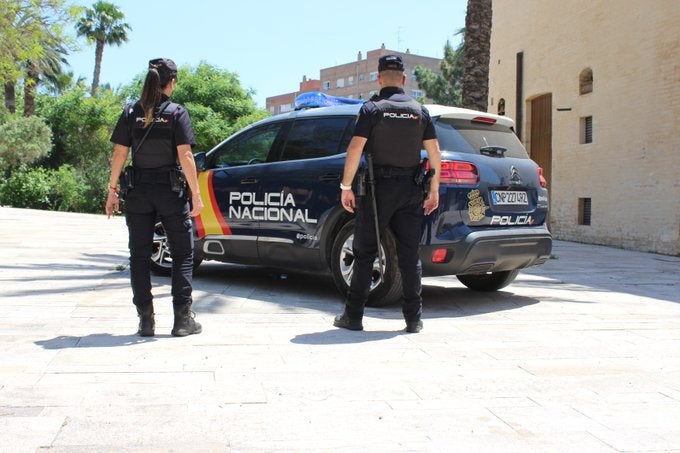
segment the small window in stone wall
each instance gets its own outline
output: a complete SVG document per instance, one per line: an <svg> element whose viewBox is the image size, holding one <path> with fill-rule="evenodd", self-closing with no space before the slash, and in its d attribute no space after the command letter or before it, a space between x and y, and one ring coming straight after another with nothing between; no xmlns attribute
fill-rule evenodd
<svg viewBox="0 0 680 453"><path fill-rule="evenodd" d="M593 118L594 117L590 116L580 118L580 144L588 144L593 142Z"/></svg>
<svg viewBox="0 0 680 453"><path fill-rule="evenodd" d="M578 198L578 225L591 225L591 198Z"/></svg>
<svg viewBox="0 0 680 453"><path fill-rule="evenodd" d="M498 111L498 115L500 115L504 116L505 114L505 102L504 98L501 98L498 103L498 108L497 106Z"/></svg>
<svg viewBox="0 0 680 453"><path fill-rule="evenodd" d="M593 92L593 74L592 69L586 67L581 73L579 79L579 94L581 95Z"/></svg>

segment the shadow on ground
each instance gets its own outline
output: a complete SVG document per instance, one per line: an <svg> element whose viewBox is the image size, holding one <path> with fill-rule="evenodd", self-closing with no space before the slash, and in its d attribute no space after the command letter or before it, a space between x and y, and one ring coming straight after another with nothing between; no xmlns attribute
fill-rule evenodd
<svg viewBox="0 0 680 453"><path fill-rule="evenodd" d="M283 273L275 270L252 266L242 266L217 263L211 263L198 269L194 279L194 289L208 294L196 297L196 305L201 311L214 312L221 312L231 303L230 299L238 298L241 304L247 305L249 299L275 304L287 308L306 308L333 314L342 309L343 297L338 291L330 276L295 273ZM459 317L515 309L538 303L539 299L515 295L509 290L493 292L474 292L457 283L457 279L451 276L451 283L459 285L454 287L431 285L424 278L423 293L425 317ZM384 308L367 308L366 315L387 319L402 319L400 304Z"/></svg>

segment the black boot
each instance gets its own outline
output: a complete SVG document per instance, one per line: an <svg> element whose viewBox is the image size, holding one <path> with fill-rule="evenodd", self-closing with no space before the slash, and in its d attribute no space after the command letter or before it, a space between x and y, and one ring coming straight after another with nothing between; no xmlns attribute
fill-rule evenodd
<svg viewBox="0 0 680 453"><path fill-rule="evenodd" d="M139 318L138 335L144 337L149 337L155 335L155 323L153 306L142 308L137 307L137 311Z"/></svg>
<svg viewBox="0 0 680 453"><path fill-rule="evenodd" d="M188 305L174 306L174 323L171 335L181 337L193 334L198 334L202 332L202 328L201 324L195 321L195 313L189 309L191 304L186 304Z"/></svg>
<svg viewBox="0 0 680 453"><path fill-rule="evenodd" d="M414 321L407 321L405 331L408 333L418 333L422 330L423 326L423 322L420 320L416 320Z"/></svg>
<svg viewBox="0 0 680 453"><path fill-rule="evenodd" d="M346 310L340 314L335 317L333 326L355 331L359 331L363 330L362 318L354 319L350 318Z"/></svg>

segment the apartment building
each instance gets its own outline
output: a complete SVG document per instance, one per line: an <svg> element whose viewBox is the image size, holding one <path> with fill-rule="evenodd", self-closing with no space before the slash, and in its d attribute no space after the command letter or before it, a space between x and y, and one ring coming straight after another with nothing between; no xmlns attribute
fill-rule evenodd
<svg viewBox="0 0 680 453"><path fill-rule="evenodd" d="M382 55L395 54L402 56L404 63L406 77L405 92L415 98L420 98L425 96L424 92L418 88L414 73L416 66L420 65L429 69L436 73L441 73L440 67L441 59L412 54L408 51L400 52L386 49L384 43L379 49L368 51L365 59L360 51L355 61L332 67L320 69L320 80L308 80L304 77L299 92L290 93L266 98L266 108L272 114L282 113L292 109L295 96L302 92L311 91L320 91L331 95L359 99L368 99L379 90L377 79L378 60ZM429 98L424 98L426 102L431 102Z"/></svg>
<svg viewBox="0 0 680 453"><path fill-rule="evenodd" d="M313 91L320 91L321 83L319 79L308 79L303 75L303 79L300 83L298 91L287 93L266 98L266 107L270 114L274 115L287 112L293 110L295 98L301 93Z"/></svg>
<svg viewBox="0 0 680 453"><path fill-rule="evenodd" d="M532 156L544 169L551 196L550 228L555 238L680 256L680 186L678 175L680 167L680 69L680 3L676 0L618 0L614 2L599 0L506 0L494 3L490 58L489 111L503 113L515 119L518 134Z"/></svg>
<svg viewBox="0 0 680 453"><path fill-rule="evenodd" d="M321 91L331 95L359 99L368 99L379 90L377 79L379 58L385 55L393 54L400 55L403 59L406 77L404 89L406 93L415 98L424 97L425 93L419 89L415 77L415 68L419 65L427 68L436 73L440 73L440 59L411 54L407 49L406 53L386 49L384 43L379 49L368 51L365 59L359 51L356 61L320 70ZM430 100L425 98L426 102Z"/></svg>

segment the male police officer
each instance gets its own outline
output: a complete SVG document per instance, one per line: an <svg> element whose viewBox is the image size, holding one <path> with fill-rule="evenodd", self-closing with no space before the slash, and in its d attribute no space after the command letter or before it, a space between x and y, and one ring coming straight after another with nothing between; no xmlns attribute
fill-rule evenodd
<svg viewBox="0 0 680 453"><path fill-rule="evenodd" d="M359 166L363 150L372 154L374 164L376 205L379 228L382 232L388 225L395 235L398 261L403 283L403 311L407 332L416 333L422 329L421 268L418 252L422 229L422 214L428 215L438 207L439 195L440 151L433 124L426 108L405 94L403 88L405 78L402 58L397 55L386 55L379 59L378 82L381 88L380 93L362 106L347 153L342 181L340 185L342 206L351 213L357 208L353 245L354 269L344 312L335 318L334 326L354 330L363 330L362 321L365 303L369 295L373 265L378 251L374 214L370 197L355 198L351 185ZM415 183L414 176L418 169L422 146L426 150L431 168L434 172L427 197L423 203L423 188Z"/></svg>

